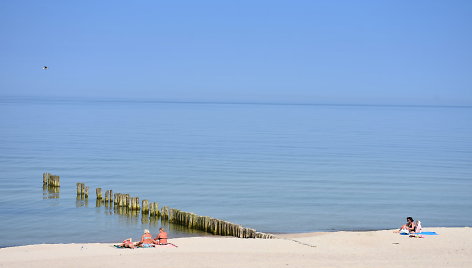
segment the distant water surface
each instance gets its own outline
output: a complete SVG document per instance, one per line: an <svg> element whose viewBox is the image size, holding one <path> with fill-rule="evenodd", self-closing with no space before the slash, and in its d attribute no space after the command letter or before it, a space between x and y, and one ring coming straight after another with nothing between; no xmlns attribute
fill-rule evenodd
<svg viewBox="0 0 472 268"><path fill-rule="evenodd" d="M0 98L0 246L7 246L37 243L120 241L131 236L137 239L145 227L155 233L162 224L144 222L138 217L132 218L114 214L112 210L95 206L95 188L111 189L182 210L223 219L265 232L298 232L397 228L408 215L421 220L425 226L472 226L472 107L458 107L291 105L195 103L168 103L135 101L49 100ZM59 196L42 191L42 173L47 171L62 176ZM88 204L75 200L75 182L84 182L92 188ZM204 234L175 226L165 226L173 237Z"/></svg>

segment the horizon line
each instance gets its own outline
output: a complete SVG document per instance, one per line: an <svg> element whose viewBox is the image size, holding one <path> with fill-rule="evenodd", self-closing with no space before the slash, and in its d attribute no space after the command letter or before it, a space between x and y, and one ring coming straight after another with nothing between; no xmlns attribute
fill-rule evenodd
<svg viewBox="0 0 472 268"><path fill-rule="evenodd" d="M208 100L163 99L151 98L146 99L144 98L122 97L101 97L79 96L26 96L0 95L0 103L4 103L3 100L38 100L55 102L62 101L70 101L109 102L117 102L124 103L128 102L139 103L152 103L197 104L211 104L234 105L258 105L291 106L360 106L383 107L426 107L463 108L472 108L472 105L436 104L413 104L385 103L346 103L338 102L340 103L332 102L305 102L289 101L285 102L281 101L254 101Z"/></svg>

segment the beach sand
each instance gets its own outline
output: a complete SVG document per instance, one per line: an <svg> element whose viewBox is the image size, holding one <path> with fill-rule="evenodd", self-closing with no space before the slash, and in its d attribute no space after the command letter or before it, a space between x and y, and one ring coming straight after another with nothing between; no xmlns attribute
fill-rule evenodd
<svg viewBox="0 0 472 268"><path fill-rule="evenodd" d="M467 227L462 228L425 228L424 231L435 231L440 235L421 238L411 238L397 234L390 230L362 232L337 232L279 235L279 239L264 240L260 239L242 239L227 237L201 237L170 239L177 247L162 246L157 248L141 249L115 249L112 244L44 244L5 248L0 249L0 267L176 267L272 267L423 267L472 267L472 230Z"/></svg>

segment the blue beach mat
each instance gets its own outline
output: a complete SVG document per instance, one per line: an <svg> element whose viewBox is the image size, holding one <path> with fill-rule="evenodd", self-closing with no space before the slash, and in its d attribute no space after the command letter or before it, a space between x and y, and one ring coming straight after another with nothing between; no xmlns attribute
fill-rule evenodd
<svg viewBox="0 0 472 268"><path fill-rule="evenodd" d="M422 232L418 233L411 233L412 234L423 235L439 235L435 232ZM399 233L402 235L409 235L411 234L410 233Z"/></svg>

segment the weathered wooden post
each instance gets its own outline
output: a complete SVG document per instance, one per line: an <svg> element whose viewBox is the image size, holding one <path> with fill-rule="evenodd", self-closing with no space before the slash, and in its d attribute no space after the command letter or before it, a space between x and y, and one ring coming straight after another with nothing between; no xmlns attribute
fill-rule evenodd
<svg viewBox="0 0 472 268"><path fill-rule="evenodd" d="M60 187L60 177L46 172L47 173L43 173L43 185L46 185L50 187Z"/></svg>
<svg viewBox="0 0 472 268"><path fill-rule="evenodd" d="M150 205L150 216L154 217L159 215L159 211L158 204L157 202L151 202Z"/></svg>
<svg viewBox="0 0 472 268"><path fill-rule="evenodd" d="M150 218L151 217L155 216L154 202L151 202L149 206L150 213L149 211Z"/></svg>
<svg viewBox="0 0 472 268"><path fill-rule="evenodd" d="M60 187L60 177L58 176L49 174L48 179L48 185L54 187Z"/></svg>
<svg viewBox="0 0 472 268"><path fill-rule="evenodd" d="M140 210L140 206L139 197L134 197L134 201L132 205L133 206L132 209L133 210L139 211Z"/></svg>
<svg viewBox="0 0 472 268"><path fill-rule="evenodd" d="M43 173L43 185L45 184L47 185L49 180L49 176L50 174L46 172L47 173Z"/></svg>
<svg viewBox="0 0 472 268"><path fill-rule="evenodd" d="M169 218L169 208L167 206L163 206L165 207L162 207L161 212L161 214L160 212L162 218L166 220L170 219Z"/></svg>
<svg viewBox="0 0 472 268"><path fill-rule="evenodd" d="M77 195L82 195L82 183L76 183L77 189Z"/></svg>
<svg viewBox="0 0 472 268"><path fill-rule="evenodd" d="M142 214L147 216L149 212L149 201L147 200L142 200Z"/></svg>
<svg viewBox="0 0 472 268"><path fill-rule="evenodd" d="M89 194L89 187L87 186L85 186L84 193L85 194L83 194L85 198L88 198Z"/></svg>
<svg viewBox="0 0 472 268"><path fill-rule="evenodd" d="M120 193L119 192L117 196L118 200L118 207L122 207L126 206L126 198L125 194Z"/></svg>
<svg viewBox="0 0 472 268"><path fill-rule="evenodd" d="M112 190L108 190L109 192L109 200L110 204L113 204L113 191Z"/></svg>
<svg viewBox="0 0 472 268"><path fill-rule="evenodd" d="M102 198L102 189L100 188L96 188L96 199L101 200Z"/></svg>
<svg viewBox="0 0 472 268"><path fill-rule="evenodd" d="M132 210L132 197L128 194L127 194L123 197L125 198L124 206L125 206L129 209L127 210Z"/></svg>

